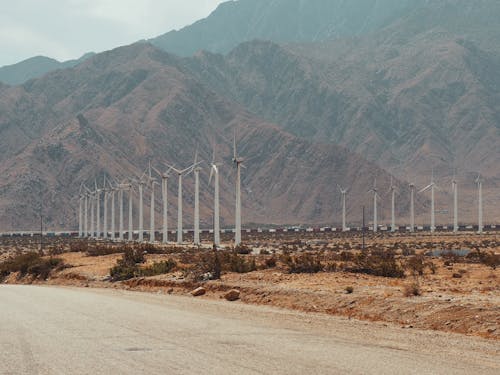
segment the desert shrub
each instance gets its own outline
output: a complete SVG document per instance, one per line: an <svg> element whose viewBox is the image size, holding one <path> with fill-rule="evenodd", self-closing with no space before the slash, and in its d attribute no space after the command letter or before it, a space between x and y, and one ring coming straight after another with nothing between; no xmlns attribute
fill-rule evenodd
<svg viewBox="0 0 500 375"><path fill-rule="evenodd" d="M154 263L150 266L143 268L139 270L140 276L153 276L157 275L170 273L177 265L177 264L174 260L170 259L167 259L169 260Z"/></svg>
<svg viewBox="0 0 500 375"><path fill-rule="evenodd" d="M406 262L405 267L413 276L417 275L421 276L425 274L425 269L429 269L431 273L435 274L436 270L435 264L431 261L426 262L424 255L416 255L409 258Z"/></svg>
<svg viewBox="0 0 500 375"><path fill-rule="evenodd" d="M273 256L274 257L268 258L264 261L266 268L272 268L276 267L277 263L277 259Z"/></svg>
<svg viewBox="0 0 500 375"><path fill-rule="evenodd" d="M311 253L306 253L293 257L289 256L283 259L285 264L288 268L288 273L316 273L321 272L323 268L321 263L317 256Z"/></svg>
<svg viewBox="0 0 500 375"><path fill-rule="evenodd" d="M351 286L347 286L345 289L346 293L348 294L352 294L354 290L355 289Z"/></svg>
<svg viewBox="0 0 500 375"><path fill-rule="evenodd" d="M126 246L125 247L121 246L112 245L106 244L93 244L88 246L86 252L88 256L102 256L120 253L124 252L125 250L131 248Z"/></svg>
<svg viewBox="0 0 500 375"><path fill-rule="evenodd" d="M404 271L403 269L396 259L394 252L389 250L383 251L378 251L372 251L371 254L362 253L358 255L354 261L355 267L350 270L351 272L364 273L376 276L398 278L404 278Z"/></svg>
<svg viewBox="0 0 500 375"><path fill-rule="evenodd" d="M234 252L238 254L245 255L250 254L252 251L252 249L248 247L248 246L244 244L239 244L241 245L236 246L234 250Z"/></svg>
<svg viewBox="0 0 500 375"><path fill-rule="evenodd" d="M77 241L72 241L69 246L69 251L72 252L87 252L89 247L88 241L86 240L79 240Z"/></svg>
<svg viewBox="0 0 500 375"><path fill-rule="evenodd" d="M480 263L492 268L494 271L500 264L500 254L496 254L492 252L482 251L476 249L475 251L471 252L466 256L467 260L474 262Z"/></svg>
<svg viewBox="0 0 500 375"><path fill-rule="evenodd" d="M271 253L266 249L261 249L260 251L260 255L268 255Z"/></svg>
<svg viewBox="0 0 500 375"><path fill-rule="evenodd" d="M8 259L2 263L0 263L0 278L4 278L13 272L19 272L21 277L27 275L31 275L39 279L46 280L52 270L62 266L63 262L61 258L43 258L36 252L30 252L26 253L22 253Z"/></svg>
<svg viewBox="0 0 500 375"><path fill-rule="evenodd" d="M138 263L142 263L145 261L143 252L139 249L126 248L122 258L118 259L116 265L110 269L110 275L112 281L120 281L127 280L131 278L141 276L141 270L138 265Z"/></svg>
<svg viewBox="0 0 500 375"><path fill-rule="evenodd" d="M417 282L413 282L413 283L405 285L404 290L404 294L406 297L419 296L421 295L421 290L419 285Z"/></svg>

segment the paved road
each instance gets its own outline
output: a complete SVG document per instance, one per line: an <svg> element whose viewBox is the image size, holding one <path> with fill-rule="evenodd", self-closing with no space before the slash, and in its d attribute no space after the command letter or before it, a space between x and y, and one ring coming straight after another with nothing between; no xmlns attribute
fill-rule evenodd
<svg viewBox="0 0 500 375"><path fill-rule="evenodd" d="M500 374L500 349L498 343L457 335L411 330L320 315L313 315L228 302L153 294L120 291L47 287L0 285L0 374L464 374Z"/></svg>

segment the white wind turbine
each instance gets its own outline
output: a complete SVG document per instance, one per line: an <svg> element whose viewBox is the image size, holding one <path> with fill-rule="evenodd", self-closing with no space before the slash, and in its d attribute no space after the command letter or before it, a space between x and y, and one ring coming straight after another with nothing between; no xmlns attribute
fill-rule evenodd
<svg viewBox="0 0 500 375"><path fill-rule="evenodd" d="M415 212L414 207L415 193L416 187L414 182L410 182L409 184L410 192L410 232L414 232L415 230Z"/></svg>
<svg viewBox="0 0 500 375"><path fill-rule="evenodd" d="M149 166L148 173L149 171L148 179L149 185L151 192L150 215L150 232L149 239L151 243L155 243L155 185L157 184L157 180L152 175L151 162L149 162Z"/></svg>
<svg viewBox="0 0 500 375"><path fill-rule="evenodd" d="M146 173L144 172L140 179L135 181L138 183L139 195L139 226L138 231L139 229L138 238L138 242L143 242L144 238L144 233L143 212L143 189L147 182L145 178Z"/></svg>
<svg viewBox="0 0 500 375"><path fill-rule="evenodd" d="M395 232L396 228L395 223L395 191L396 189L393 183L393 178L391 175L391 179L389 191L391 194L391 232Z"/></svg>
<svg viewBox="0 0 500 375"><path fill-rule="evenodd" d="M209 185L213 175L214 177L214 213L213 217L214 223L213 221L214 228L213 226L214 238L214 243L217 247L220 246L220 221L219 198L219 168L220 164L215 163L215 158L216 150L214 146L209 179Z"/></svg>
<svg viewBox="0 0 500 375"><path fill-rule="evenodd" d="M437 187L434 181L434 174L432 170L431 182L429 185L419 191L419 193L425 192L426 191L430 189L431 191L431 228L430 226L431 233L435 231L435 190Z"/></svg>
<svg viewBox="0 0 500 375"><path fill-rule="evenodd" d="M454 175L452 181L453 202L453 232L457 233L459 229L458 224L458 184L456 178L454 173Z"/></svg>
<svg viewBox="0 0 500 375"><path fill-rule="evenodd" d="M133 187L132 183L128 183L128 195L129 199L128 210L129 217L128 218L128 241L133 241L133 196L132 191L133 193Z"/></svg>
<svg viewBox="0 0 500 375"><path fill-rule="evenodd" d="M184 170L179 170L172 166L167 164L167 166L177 173L178 177L178 204L177 227L177 244L183 244L183 235L182 210L182 184L183 176L189 174L194 168L197 164L192 165Z"/></svg>
<svg viewBox="0 0 500 375"><path fill-rule="evenodd" d="M116 234L115 227L115 193L118 189L117 186L114 186L110 183L111 206L111 224L110 237L113 242L115 239L115 232Z"/></svg>
<svg viewBox="0 0 500 375"><path fill-rule="evenodd" d="M96 197L95 195L96 201L96 233L95 237L99 239L101 235L100 228L100 195L102 190L98 188L97 183L97 181L95 181L95 185Z"/></svg>
<svg viewBox="0 0 500 375"><path fill-rule="evenodd" d="M376 185L376 179L375 177L373 189L369 190L371 192L373 192L373 232L376 233L378 229L378 225L377 221L378 217L377 212L377 199L379 198L378 191Z"/></svg>
<svg viewBox="0 0 500 375"><path fill-rule="evenodd" d="M348 192L348 189L344 188L343 188L339 185L336 186L339 188L341 194L342 206L342 231L345 232L347 231L346 220L346 196Z"/></svg>
<svg viewBox="0 0 500 375"><path fill-rule="evenodd" d="M88 232L88 204L89 192L85 185L83 185L84 191L84 226L83 224L84 237L88 237L89 233Z"/></svg>
<svg viewBox="0 0 500 375"><path fill-rule="evenodd" d="M79 204L78 223L78 237L81 238L83 237L83 205L85 196L86 195L82 193L82 190L83 184L80 185L79 196Z"/></svg>
<svg viewBox="0 0 500 375"><path fill-rule="evenodd" d="M475 181L477 185L478 189L478 233L482 234L483 230L483 210L482 189L482 185L483 181L480 174L479 173Z"/></svg>
<svg viewBox="0 0 500 375"><path fill-rule="evenodd" d="M236 133L235 131L233 141L233 163L235 164L237 172L236 173L236 193L235 216L235 246L241 245L241 168L244 167L243 163L244 159L237 156L236 141Z"/></svg>
<svg viewBox="0 0 500 375"><path fill-rule="evenodd" d="M89 237L94 238L95 238L95 215L94 215L96 199L96 191L91 191L87 189L88 193L89 193L90 203L90 233Z"/></svg>
<svg viewBox="0 0 500 375"><path fill-rule="evenodd" d="M163 214L162 243L168 243L168 180L170 177L169 173L170 169L163 173L156 169L157 168L152 167L155 172L160 176L162 180L162 184L161 186L162 190Z"/></svg>
<svg viewBox="0 0 500 375"><path fill-rule="evenodd" d="M108 234L108 227L107 229L108 219L107 212L108 204L109 190L106 185L106 177L104 174L104 182L102 192L103 190L103 209L104 213L103 214L103 238L107 240Z"/></svg>
<svg viewBox="0 0 500 375"><path fill-rule="evenodd" d="M199 173L202 169L198 165L203 162L201 160L198 164L197 158L198 156L198 152L196 150L195 157L193 166L193 170L195 178L195 194L194 217L194 245L198 246L201 244L200 237L200 233L199 210Z"/></svg>
<svg viewBox="0 0 500 375"><path fill-rule="evenodd" d="M123 201L123 193L127 186L125 185L123 181L122 182L116 186L118 193L119 215L119 220L118 237L120 241L124 241L124 228Z"/></svg>

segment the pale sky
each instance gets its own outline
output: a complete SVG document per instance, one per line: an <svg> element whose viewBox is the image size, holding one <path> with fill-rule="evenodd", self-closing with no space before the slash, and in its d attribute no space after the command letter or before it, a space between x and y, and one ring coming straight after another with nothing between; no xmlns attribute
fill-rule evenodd
<svg viewBox="0 0 500 375"><path fill-rule="evenodd" d="M218 5L227 0L0 0L0 66L12 64L33 56L42 55L54 58L60 61L78 58L86 52L99 52L132 43L138 40L151 38L171 30L181 28L209 15Z"/></svg>

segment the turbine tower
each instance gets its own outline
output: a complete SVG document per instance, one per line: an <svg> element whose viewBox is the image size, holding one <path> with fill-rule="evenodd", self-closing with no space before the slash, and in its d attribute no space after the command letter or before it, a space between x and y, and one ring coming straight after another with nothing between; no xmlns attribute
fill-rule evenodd
<svg viewBox="0 0 500 375"><path fill-rule="evenodd" d="M106 186L106 177L104 174L104 182L102 192L103 190L103 205L104 205L103 209L104 213L103 218L103 239L107 239L108 234L108 230L107 226L108 220L107 212L108 204L108 198L109 190Z"/></svg>
<svg viewBox="0 0 500 375"><path fill-rule="evenodd" d="M83 185L85 191L84 196L84 228L83 226L84 233L84 237L88 237L88 202L89 192L87 191L88 189Z"/></svg>
<svg viewBox="0 0 500 375"><path fill-rule="evenodd" d="M458 224L458 186L457 181L454 174L452 181L453 202L453 208L454 206L453 215L453 232L457 233L459 229Z"/></svg>
<svg viewBox="0 0 500 375"><path fill-rule="evenodd" d="M79 197L79 204L78 223L78 237L81 238L83 237L83 211L84 195L82 192L82 185L80 186Z"/></svg>
<svg viewBox="0 0 500 375"><path fill-rule="evenodd" d="M241 244L241 168L243 164L244 159L237 156L236 141L236 133L235 131L233 141L233 162L236 167L236 187L235 222L235 247Z"/></svg>
<svg viewBox="0 0 500 375"><path fill-rule="evenodd" d="M128 241L133 241L133 197L132 193L133 191L133 187L132 183L129 183L128 188L128 195L129 199L128 210L129 215L128 222Z"/></svg>
<svg viewBox="0 0 500 375"><path fill-rule="evenodd" d="M339 189L341 194L342 208L342 231L345 232L347 231L346 220L346 195L348 191L348 189L345 189L343 188L339 185L337 185Z"/></svg>
<svg viewBox="0 0 500 375"><path fill-rule="evenodd" d="M214 176L214 204L213 225L214 239L214 243L216 247L220 246L220 221L219 198L219 172L218 168L220 165L215 162L215 156L216 150L214 146L209 179L209 185L212 179L212 176Z"/></svg>
<svg viewBox="0 0 500 375"><path fill-rule="evenodd" d="M168 180L170 177L169 173L170 169L163 173L156 169L157 168L152 167L155 172L160 176L162 180L162 184L161 186L162 190L163 214L162 243L168 243Z"/></svg>
<svg viewBox="0 0 500 375"><path fill-rule="evenodd" d="M415 214L414 207L415 191L416 187L414 182L410 182L409 184L410 192L410 232L414 232L415 230L415 219L414 212Z"/></svg>
<svg viewBox="0 0 500 375"><path fill-rule="evenodd" d="M197 162L198 153L196 150L195 157L193 166L193 170L195 178L195 194L194 217L194 245L198 246L201 244L200 237L199 209L199 173L202 169L199 166L200 163Z"/></svg>
<svg viewBox="0 0 500 375"><path fill-rule="evenodd" d="M183 244L183 233L182 212L182 184L183 176L189 174L197 164L192 165L184 170L179 170L172 166L167 164L168 167L178 174L178 205L177 228L177 244Z"/></svg>
<svg viewBox="0 0 500 375"><path fill-rule="evenodd" d="M152 177L151 162L149 162L149 167L148 171L149 173L148 177L148 181L150 185L151 194L150 213L150 232L149 239L151 243L155 243L155 187L154 189L155 184L157 184L156 178Z"/></svg>
<svg viewBox="0 0 500 375"><path fill-rule="evenodd" d="M391 175L391 181L389 191L391 194L391 232L395 232L396 228L395 223L395 187L393 183L393 178Z"/></svg>
<svg viewBox="0 0 500 375"><path fill-rule="evenodd" d="M430 189L431 191L431 225L430 229L432 234L435 230L435 190L437 187L434 181L434 174L432 170L431 182L429 185L419 191L419 193L421 193L426 191Z"/></svg>
<svg viewBox="0 0 500 375"><path fill-rule="evenodd" d="M90 192L89 190L90 198L90 224L90 236L91 238L95 238L95 212L96 195L96 191Z"/></svg>
<svg viewBox="0 0 500 375"><path fill-rule="evenodd" d="M111 230L110 237L113 242L115 239L115 193L117 189L116 186L111 185L111 182L110 185L111 205Z"/></svg>
<svg viewBox="0 0 500 375"><path fill-rule="evenodd" d="M119 211L119 232L118 237L119 235L119 240L122 241L124 240L124 233L123 218L124 220L123 213L123 197L124 187L123 183L118 185L117 186L118 191Z"/></svg>
<svg viewBox="0 0 500 375"><path fill-rule="evenodd" d="M146 182L144 178L145 177L145 173L143 173L143 174L139 180L137 181L139 190L139 229L138 240L139 242L143 242L144 229L143 220L143 189L145 184L146 186Z"/></svg>
<svg viewBox="0 0 500 375"><path fill-rule="evenodd" d="M478 233L483 233L483 211L482 190L482 185L483 181L480 174L479 173L475 181L477 185L478 189Z"/></svg>
<svg viewBox="0 0 500 375"><path fill-rule="evenodd" d="M377 216L377 207L378 191L376 185L376 177L375 179L373 188L369 191L372 192L373 192L373 232L376 233L378 229Z"/></svg>
<svg viewBox="0 0 500 375"><path fill-rule="evenodd" d="M100 197L101 189L98 189L97 185L97 181L95 181L96 197L96 233L95 238L100 238L101 234L100 229Z"/></svg>

